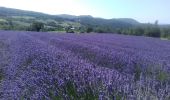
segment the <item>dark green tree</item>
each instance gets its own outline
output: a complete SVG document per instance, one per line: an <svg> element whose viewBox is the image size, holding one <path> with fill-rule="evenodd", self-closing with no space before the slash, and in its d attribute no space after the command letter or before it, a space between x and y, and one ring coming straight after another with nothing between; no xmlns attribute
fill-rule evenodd
<svg viewBox="0 0 170 100"><path fill-rule="evenodd" d="M147 28L145 28L145 35L151 37L160 37L161 36L161 32L160 28L158 24L158 21L155 21L155 24L148 24Z"/></svg>
<svg viewBox="0 0 170 100"><path fill-rule="evenodd" d="M89 27L87 29L87 33L89 33L93 31L93 28Z"/></svg>
<svg viewBox="0 0 170 100"><path fill-rule="evenodd" d="M47 22L48 27L49 26L56 27L58 25L53 21L49 21L51 22Z"/></svg>
<svg viewBox="0 0 170 100"><path fill-rule="evenodd" d="M31 25L31 31L35 31L39 32L39 31L44 29L44 23L40 22L33 22Z"/></svg>
<svg viewBox="0 0 170 100"><path fill-rule="evenodd" d="M151 28L147 28L145 31L145 35L151 37L160 37L161 33L159 28L157 27L153 27Z"/></svg>
<svg viewBox="0 0 170 100"><path fill-rule="evenodd" d="M73 26L69 25L71 26L66 27L65 29L66 33L74 33L74 29Z"/></svg>
<svg viewBox="0 0 170 100"><path fill-rule="evenodd" d="M133 34L134 32L134 35L140 36L144 34L144 29L141 27L137 27L136 29L135 27Z"/></svg>

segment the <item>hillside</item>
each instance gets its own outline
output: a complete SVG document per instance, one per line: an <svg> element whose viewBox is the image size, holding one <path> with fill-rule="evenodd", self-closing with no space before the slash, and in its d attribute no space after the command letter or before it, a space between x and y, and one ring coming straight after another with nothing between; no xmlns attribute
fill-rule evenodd
<svg viewBox="0 0 170 100"><path fill-rule="evenodd" d="M74 27L76 31L85 31L88 27L92 27L94 31L103 31L110 30L107 32L114 32L116 29L127 28L131 27L140 23L133 19L126 18L122 19L111 19L95 18L91 16L77 16L62 14L64 15L51 15L38 12L28 11L23 10L0 7L0 22L1 24L0 29L7 29L20 30L24 30L28 28L28 26L30 26L32 22L37 21L43 22L48 30L61 31L68 27ZM13 27L11 29L11 23Z"/></svg>
<svg viewBox="0 0 170 100"><path fill-rule="evenodd" d="M129 35L143 36L156 37L170 39L170 25L159 25L157 20L156 22L155 20L155 24L145 23L141 23L133 19L129 18L115 18L111 19L97 18L89 15L85 15L77 16L64 14L58 15L51 15L43 13L31 11L27 11L23 10L0 7L0 30L12 30L33 31L42 31L47 32L51 31L55 32L74 33L88 33L92 32L99 33L115 33ZM36 28L39 27L38 29Z"/></svg>

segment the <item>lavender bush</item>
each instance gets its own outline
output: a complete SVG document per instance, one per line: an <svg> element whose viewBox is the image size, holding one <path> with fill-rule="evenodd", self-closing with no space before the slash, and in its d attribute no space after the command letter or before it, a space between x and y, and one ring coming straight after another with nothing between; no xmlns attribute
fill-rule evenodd
<svg viewBox="0 0 170 100"><path fill-rule="evenodd" d="M40 32L39 33L33 32L22 32L4 31L0 31L0 99L31 99L39 100L43 99L48 100L169 100L170 98L170 51L170 42L168 41L151 38L119 35L103 34L85 34L81 35L75 34L46 33Z"/></svg>

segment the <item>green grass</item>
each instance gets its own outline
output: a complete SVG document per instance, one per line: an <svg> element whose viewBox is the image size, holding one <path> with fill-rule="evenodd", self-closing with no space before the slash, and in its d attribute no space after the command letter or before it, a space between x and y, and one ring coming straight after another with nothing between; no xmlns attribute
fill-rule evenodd
<svg viewBox="0 0 170 100"><path fill-rule="evenodd" d="M58 33L66 33L66 31L49 31L47 32Z"/></svg>
<svg viewBox="0 0 170 100"><path fill-rule="evenodd" d="M134 67L135 71L134 69L135 72L134 73L135 78L134 76L135 79L134 80L135 82L140 80L140 77L142 72L141 68L137 63Z"/></svg>
<svg viewBox="0 0 170 100"><path fill-rule="evenodd" d="M167 72L161 71L160 71L157 76L157 79L162 82L166 81L167 79L168 81L169 76Z"/></svg>
<svg viewBox="0 0 170 100"><path fill-rule="evenodd" d="M3 72L4 71L0 70L0 82L3 78ZM0 66L1 66L1 65L0 64Z"/></svg>
<svg viewBox="0 0 170 100"><path fill-rule="evenodd" d="M5 47L5 43L1 40L0 39L0 56L3 60L3 57L4 59L3 52L1 52L1 49L4 49ZM0 63L0 82L3 78L3 72L1 68L5 65L2 63Z"/></svg>
<svg viewBox="0 0 170 100"><path fill-rule="evenodd" d="M98 95L95 95L93 92L91 87L89 86L88 85L84 91L84 93L78 93L78 92L75 86L72 81L68 81L64 86L65 87L58 87L62 90L57 92L59 93L55 95L54 91L52 90L50 90L49 95L51 100L64 100L63 93L67 95L69 99L70 98L72 100L98 100ZM63 90L65 91L62 91Z"/></svg>
<svg viewBox="0 0 170 100"><path fill-rule="evenodd" d="M159 38L162 40L170 40L170 37L166 38Z"/></svg>
<svg viewBox="0 0 170 100"><path fill-rule="evenodd" d="M32 57L27 58L25 61L23 61L21 65L22 67L26 67L32 64L33 60L37 58L35 57L36 58Z"/></svg>
<svg viewBox="0 0 170 100"><path fill-rule="evenodd" d="M55 95L53 91L52 90L49 92L49 96L51 100L64 100L60 95L56 96Z"/></svg>
<svg viewBox="0 0 170 100"><path fill-rule="evenodd" d="M77 89L72 81L68 81L65 83L66 84L60 87L57 88L59 88L59 92L58 90L56 95L54 91L57 91L54 89L50 89L49 92L49 96L51 100L64 100L64 96L63 94L67 95L68 98L70 98L70 100L99 100L99 90L103 90L105 89L101 89L99 85L98 88L100 88L100 89L96 91L94 91L93 87L89 86L91 85L86 84L86 87L83 88L83 93L79 93L77 90ZM114 98L116 99L114 100L126 100L126 95L124 93L116 91L115 91L111 93L109 97L110 99L111 100ZM104 98L106 99L105 96Z"/></svg>
<svg viewBox="0 0 170 100"><path fill-rule="evenodd" d="M0 22L7 22L6 19L4 19L0 18Z"/></svg>
<svg viewBox="0 0 170 100"><path fill-rule="evenodd" d="M16 25L25 26L30 26L30 23L28 23L20 21L14 21L12 22Z"/></svg>
<svg viewBox="0 0 170 100"><path fill-rule="evenodd" d="M147 77L154 78L154 75L158 81L163 82L167 82L165 81L169 80L170 74L161 68L161 65L153 65L149 66L146 70L145 74Z"/></svg>
<svg viewBox="0 0 170 100"><path fill-rule="evenodd" d="M12 16L12 18L19 19L34 19L34 17L26 16Z"/></svg>

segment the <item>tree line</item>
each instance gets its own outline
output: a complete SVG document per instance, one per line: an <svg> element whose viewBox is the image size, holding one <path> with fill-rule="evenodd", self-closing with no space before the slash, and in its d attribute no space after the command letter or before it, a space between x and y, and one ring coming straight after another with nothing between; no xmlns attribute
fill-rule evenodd
<svg viewBox="0 0 170 100"><path fill-rule="evenodd" d="M113 28L113 27L95 26L89 26L91 25L85 26L83 25L79 27L75 27L71 25L66 27L63 27L53 22L47 23L40 22L38 21L34 21L29 25L27 27L25 26L18 26L14 24L13 23L11 20L7 20L9 21L4 24L4 23L0 25L0 29L9 30L17 30L34 31L38 31L36 32L43 31L45 32L50 31L65 31L67 33L93 33L91 32L100 33L114 33L128 35L145 36L161 38L165 38L170 39L170 26L162 27L159 24L158 26L158 21L154 21L156 22L153 24L142 24L134 26L120 28L118 27Z"/></svg>

